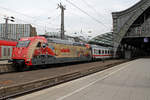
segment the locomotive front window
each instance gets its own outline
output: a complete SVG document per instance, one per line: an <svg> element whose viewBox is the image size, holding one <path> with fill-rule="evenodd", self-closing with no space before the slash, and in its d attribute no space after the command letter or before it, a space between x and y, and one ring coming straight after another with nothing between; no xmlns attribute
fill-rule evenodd
<svg viewBox="0 0 150 100"><path fill-rule="evenodd" d="M29 40L27 41L20 41L18 42L17 47L28 47L28 46L30 42Z"/></svg>

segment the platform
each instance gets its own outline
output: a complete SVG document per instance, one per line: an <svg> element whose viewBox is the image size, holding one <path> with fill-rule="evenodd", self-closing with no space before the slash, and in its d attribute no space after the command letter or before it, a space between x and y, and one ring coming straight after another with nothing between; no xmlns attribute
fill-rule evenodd
<svg viewBox="0 0 150 100"><path fill-rule="evenodd" d="M17 100L150 100L150 66L149 68L150 63L150 59L146 59L142 58L144 59L140 59L125 63L106 70L101 72L96 73L76 80L66 83L47 89L37 92L24 96L17 98L14 99Z"/></svg>
<svg viewBox="0 0 150 100"><path fill-rule="evenodd" d="M0 65L3 64L8 64L8 60L0 60Z"/></svg>
<svg viewBox="0 0 150 100"><path fill-rule="evenodd" d="M15 71L15 70L12 66L12 65L11 61L9 64L8 61L9 60L0 60L0 74L11 72Z"/></svg>

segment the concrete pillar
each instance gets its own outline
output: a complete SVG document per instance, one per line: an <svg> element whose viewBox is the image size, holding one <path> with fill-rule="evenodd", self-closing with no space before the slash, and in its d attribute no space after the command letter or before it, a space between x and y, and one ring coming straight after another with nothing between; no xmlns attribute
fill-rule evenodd
<svg viewBox="0 0 150 100"><path fill-rule="evenodd" d="M125 51L125 59L131 59L132 55L132 51L126 50Z"/></svg>

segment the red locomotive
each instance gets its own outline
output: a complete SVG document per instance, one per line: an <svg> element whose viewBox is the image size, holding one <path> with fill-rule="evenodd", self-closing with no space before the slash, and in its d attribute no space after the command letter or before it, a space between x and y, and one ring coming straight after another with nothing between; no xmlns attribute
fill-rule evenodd
<svg viewBox="0 0 150 100"><path fill-rule="evenodd" d="M86 45L82 43L68 41L68 40L55 39L51 38L46 38L41 36L37 36L35 37L31 37L21 38L18 42L17 46L13 49L12 58L13 62L19 71L21 71L31 66L36 65L41 65L50 64L61 63L79 61L87 61L92 59L91 53L91 49L89 45Z"/></svg>

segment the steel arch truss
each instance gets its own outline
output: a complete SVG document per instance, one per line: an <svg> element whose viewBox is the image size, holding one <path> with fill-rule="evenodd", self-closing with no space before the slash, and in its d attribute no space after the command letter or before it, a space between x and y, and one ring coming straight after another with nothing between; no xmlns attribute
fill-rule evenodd
<svg viewBox="0 0 150 100"><path fill-rule="evenodd" d="M113 41L114 45L113 43L114 47L114 56L116 56L116 53L120 44L121 44L121 42L124 37L129 29L136 20L150 7L150 0L142 0L130 8L124 11L120 12L114 12L112 13L113 19L113 30L114 42Z"/></svg>

